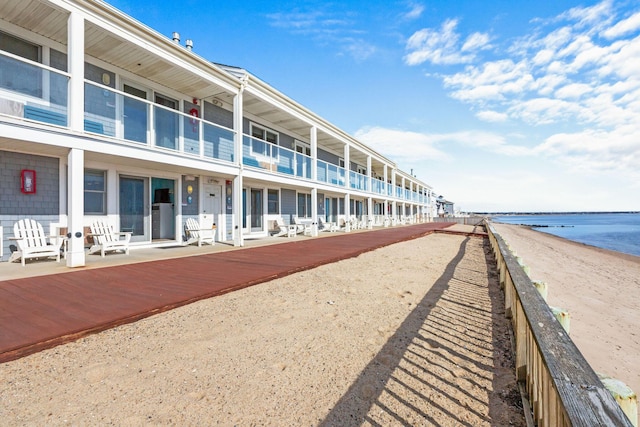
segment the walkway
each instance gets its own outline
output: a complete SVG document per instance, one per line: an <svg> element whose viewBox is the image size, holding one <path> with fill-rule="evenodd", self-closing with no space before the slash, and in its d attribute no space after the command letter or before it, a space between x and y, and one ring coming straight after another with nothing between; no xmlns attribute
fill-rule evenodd
<svg viewBox="0 0 640 427"><path fill-rule="evenodd" d="M278 244L185 257L135 263L99 268L77 270L61 273L0 281L0 363L16 359L97 332L128 323L199 300L222 294L304 270L350 257L391 244L417 238L448 227L451 223L429 223L347 234L337 234L321 238L285 240ZM124 260L125 255L110 255ZM0 265L0 274L5 266Z"/></svg>

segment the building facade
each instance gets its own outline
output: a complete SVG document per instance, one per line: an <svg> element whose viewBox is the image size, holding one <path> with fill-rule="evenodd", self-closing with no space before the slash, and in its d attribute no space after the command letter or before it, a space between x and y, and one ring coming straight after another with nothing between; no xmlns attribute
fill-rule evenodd
<svg viewBox="0 0 640 427"><path fill-rule="evenodd" d="M84 265L86 228L97 219L108 220L117 230L132 232L132 246L169 245L183 242L185 219L196 218L202 226L217 228L216 240L243 246L244 239L266 237L274 228L275 220L308 222L314 235L321 221L341 224L348 233L352 218L370 226L432 220L431 187L398 168L396 164L241 68L218 65L194 53L188 40L183 46L176 33L173 39L157 33L102 1L40 0L5 0L0 11L0 224L3 228L4 261L8 258L14 222L25 217L38 220L52 233L69 235L66 263L71 267Z"/></svg>

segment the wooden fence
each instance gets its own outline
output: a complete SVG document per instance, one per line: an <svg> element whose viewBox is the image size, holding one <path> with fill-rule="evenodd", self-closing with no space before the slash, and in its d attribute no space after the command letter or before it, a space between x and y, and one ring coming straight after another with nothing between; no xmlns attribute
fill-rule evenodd
<svg viewBox="0 0 640 427"><path fill-rule="evenodd" d="M516 375L520 384L524 386L530 403L534 423L539 427L554 426L618 426L633 427L631 423L611 394L606 388L565 331L555 318L551 310L508 248L501 237L488 221L486 226L490 242L498 265L500 283L504 290L506 314L511 320L515 338Z"/></svg>

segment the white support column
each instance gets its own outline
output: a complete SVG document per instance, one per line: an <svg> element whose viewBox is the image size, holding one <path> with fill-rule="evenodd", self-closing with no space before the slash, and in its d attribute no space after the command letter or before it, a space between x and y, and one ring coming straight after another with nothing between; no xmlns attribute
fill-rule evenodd
<svg viewBox="0 0 640 427"><path fill-rule="evenodd" d="M315 237L318 235L318 203L317 196L318 192L316 187L313 187L311 191L311 208L312 212L311 235Z"/></svg>
<svg viewBox="0 0 640 427"><path fill-rule="evenodd" d="M373 210L373 198L368 196L367 201L367 210L368 214L367 223L367 228L372 230L373 226L373 217L374 219Z"/></svg>
<svg viewBox="0 0 640 427"><path fill-rule="evenodd" d="M311 167L311 177L312 181L317 182L317 129L315 125L310 128L310 144L312 164Z"/></svg>
<svg viewBox="0 0 640 427"><path fill-rule="evenodd" d="M345 194L344 198L345 208L344 210L345 214L345 232L350 232L350 198L349 194Z"/></svg>
<svg viewBox="0 0 640 427"><path fill-rule="evenodd" d="M67 39L68 47L68 69L71 76L69 84L69 125L72 130L79 132L84 132L84 51L85 47L84 38L84 19L78 12L72 11L69 16L67 25L68 29Z"/></svg>
<svg viewBox="0 0 640 427"><path fill-rule="evenodd" d="M367 191L371 192L373 189L372 176L372 172L371 167L372 169L372 163L371 156L367 156L367 180L368 182Z"/></svg>
<svg viewBox="0 0 640 427"><path fill-rule="evenodd" d="M66 258L66 265L69 267L85 267L84 233L84 150L78 149L71 149L68 154L68 171L67 175L68 183L68 206L67 210L68 214L68 250Z"/></svg>
<svg viewBox="0 0 640 427"><path fill-rule="evenodd" d="M388 217L388 204L389 192L388 190L390 185L388 182L388 169L387 165L384 165L383 171L384 187L384 193L385 191L384 198L384 217Z"/></svg>
<svg viewBox="0 0 640 427"><path fill-rule="evenodd" d="M350 189L350 149L349 144L345 144L344 149L345 179L345 185L346 189Z"/></svg>
<svg viewBox="0 0 640 427"><path fill-rule="evenodd" d="M406 191L405 190L406 182L405 177L402 177L401 183L402 193L402 202L401 207L402 205L402 211L401 216L403 220L406 215L406 199L405 195Z"/></svg>
<svg viewBox="0 0 640 427"><path fill-rule="evenodd" d="M234 98L233 109L233 121L235 134L234 137L234 145L235 159L240 168L239 175L233 178L233 205L232 214L233 218L232 225L234 246L244 246L242 231L243 210L242 207L243 174L242 163L242 147L243 131L242 127L243 109L243 99L244 83Z"/></svg>
<svg viewBox="0 0 640 427"><path fill-rule="evenodd" d="M244 213L242 208L243 178L241 174L233 178L233 219L232 223L233 231L233 240L234 246L243 246L244 244L242 222Z"/></svg>
<svg viewBox="0 0 640 427"><path fill-rule="evenodd" d="M314 183L318 182L317 181L317 127L313 125L310 129L310 136L311 162L312 160L311 169L311 178ZM318 234L318 212L317 187L314 187L311 192L312 204L312 229L311 227L312 236L316 237Z"/></svg>

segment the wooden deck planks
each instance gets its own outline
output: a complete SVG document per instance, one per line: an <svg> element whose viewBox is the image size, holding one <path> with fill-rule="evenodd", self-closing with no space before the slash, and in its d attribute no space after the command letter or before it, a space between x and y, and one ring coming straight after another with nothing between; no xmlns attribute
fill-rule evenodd
<svg viewBox="0 0 640 427"><path fill-rule="evenodd" d="M355 256L373 249L422 236L451 225L447 223L430 223L411 226L332 236L319 239L308 239L251 248L159 261L154 261L0 282L0 363L8 361L103 330L133 321L192 302L246 287L324 264Z"/></svg>

